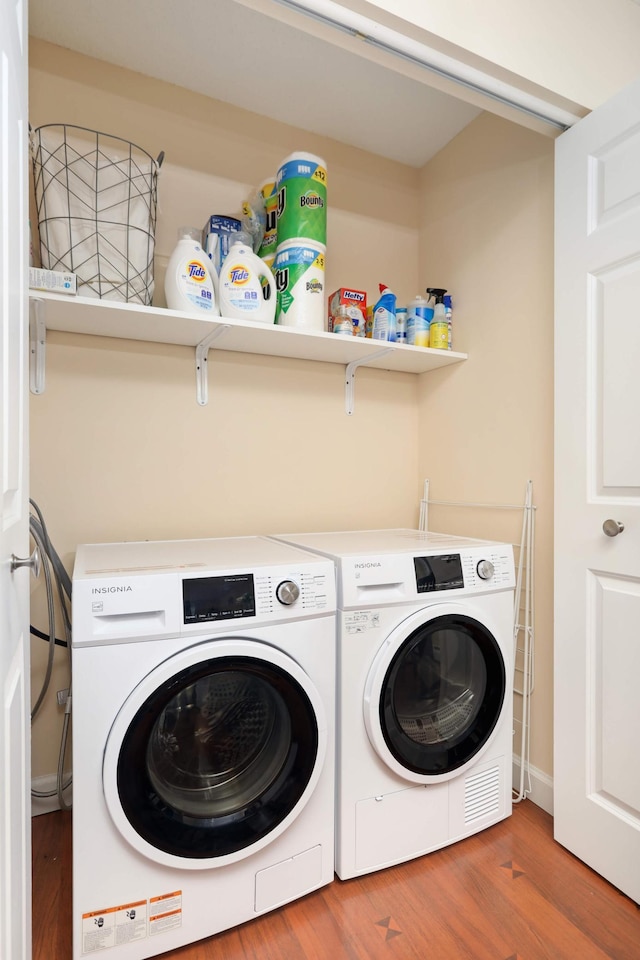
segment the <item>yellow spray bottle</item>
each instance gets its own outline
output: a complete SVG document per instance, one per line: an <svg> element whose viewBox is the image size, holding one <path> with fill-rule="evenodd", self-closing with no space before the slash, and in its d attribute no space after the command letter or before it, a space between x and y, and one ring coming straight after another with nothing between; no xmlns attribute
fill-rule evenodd
<svg viewBox="0 0 640 960"><path fill-rule="evenodd" d="M438 288L428 288L427 293L435 298L434 314L430 327L430 347L437 349L448 349L448 324L445 310L444 297L446 293L446 289Z"/></svg>

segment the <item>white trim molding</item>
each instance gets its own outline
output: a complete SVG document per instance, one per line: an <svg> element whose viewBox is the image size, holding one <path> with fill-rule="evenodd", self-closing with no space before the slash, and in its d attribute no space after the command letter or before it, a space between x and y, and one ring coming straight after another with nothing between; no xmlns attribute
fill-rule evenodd
<svg viewBox="0 0 640 960"><path fill-rule="evenodd" d="M531 793L527 796L531 801L553 816L553 779L547 774L537 768L529 766L529 774L531 785ZM521 768L520 758L514 755L512 763L512 768L513 784L520 784Z"/></svg>

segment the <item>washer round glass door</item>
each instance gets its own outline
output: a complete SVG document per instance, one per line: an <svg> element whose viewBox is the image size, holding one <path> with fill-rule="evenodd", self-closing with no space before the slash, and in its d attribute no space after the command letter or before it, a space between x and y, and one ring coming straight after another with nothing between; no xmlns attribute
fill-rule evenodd
<svg viewBox="0 0 640 960"><path fill-rule="evenodd" d="M174 656L152 671L134 690L121 709L110 732L105 753L103 773L105 795L112 818L129 843L155 861L195 868L226 864L249 855L276 838L303 809L319 777L326 749L327 724L319 694L307 675L289 657L274 648L255 641L224 639L198 644Z"/></svg>
<svg viewBox="0 0 640 960"><path fill-rule="evenodd" d="M377 655L371 667L365 691L364 715L368 734L375 749L388 766L407 779L417 782L431 782L451 778L478 756L489 743L501 715L506 691L506 675L504 658L492 630L480 619L469 615L469 607L441 604L411 617L394 630Z"/></svg>

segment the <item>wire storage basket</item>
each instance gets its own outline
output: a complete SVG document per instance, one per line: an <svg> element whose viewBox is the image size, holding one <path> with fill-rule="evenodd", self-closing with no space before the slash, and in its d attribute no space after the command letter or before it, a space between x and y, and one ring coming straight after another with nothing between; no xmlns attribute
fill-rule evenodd
<svg viewBox="0 0 640 960"><path fill-rule="evenodd" d="M48 124L31 130L31 147L42 268L76 273L78 293L84 296L151 305L154 286L154 258L158 175L164 154L155 159L143 149L121 138L70 124Z"/></svg>

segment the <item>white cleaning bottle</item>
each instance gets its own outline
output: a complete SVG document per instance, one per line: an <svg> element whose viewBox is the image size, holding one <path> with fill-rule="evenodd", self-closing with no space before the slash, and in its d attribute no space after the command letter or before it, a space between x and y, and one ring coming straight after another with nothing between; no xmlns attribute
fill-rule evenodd
<svg viewBox="0 0 640 960"><path fill-rule="evenodd" d="M273 273L264 260L257 256L247 244L240 240L233 242L228 254L221 266L218 281L220 312L225 318L250 320L270 324L274 324L276 307L276 286Z"/></svg>
<svg viewBox="0 0 640 960"><path fill-rule="evenodd" d="M212 269L210 260L200 244L201 231L191 227L181 227L178 232L178 242L169 260L165 276L164 288L168 308L193 314L199 316L214 316L218 314L215 292L211 273Z"/></svg>

